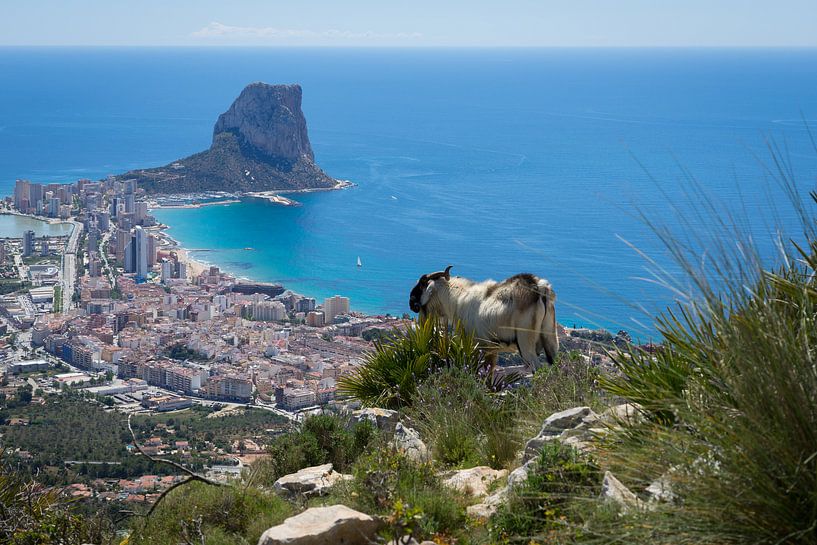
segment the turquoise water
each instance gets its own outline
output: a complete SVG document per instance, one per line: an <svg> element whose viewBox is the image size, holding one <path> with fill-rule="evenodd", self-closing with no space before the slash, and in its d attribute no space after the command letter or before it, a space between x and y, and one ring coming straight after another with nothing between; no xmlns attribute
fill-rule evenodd
<svg viewBox="0 0 817 545"><path fill-rule="evenodd" d="M482 279L529 271L552 279L559 296L559 319L566 324L600 325L650 334L649 315L671 303L675 294L645 280L645 262L620 239L625 238L663 264L670 263L655 236L634 213L636 206L652 217L676 226L678 212L690 215L694 226L705 231L708 225L684 199L696 179L723 207L744 210L750 228L770 256L773 248L764 239L772 223L795 226L795 216L785 205L763 163L768 163L767 137L781 144L802 191L814 188L817 156L805 126L817 126L817 50L534 50L116 49L104 50L0 49L0 189L9 192L16 177L50 181L102 176L137 167L159 165L208 147L214 121L249 81L298 82L304 87L304 109L317 162L332 176L359 184L352 190L295 196L304 206L290 209L251 199L235 205L160 211L156 215L186 247L211 250L196 255L242 276L275 281L320 298L338 293L351 297L353 309L405 313L408 291L420 274L453 264L455 273Z"/></svg>
<svg viewBox="0 0 817 545"><path fill-rule="evenodd" d="M50 223L29 217L6 214L0 214L0 238L22 238L24 232L28 230L33 230L38 237L43 236L56 236L69 235L73 227L70 223Z"/></svg>

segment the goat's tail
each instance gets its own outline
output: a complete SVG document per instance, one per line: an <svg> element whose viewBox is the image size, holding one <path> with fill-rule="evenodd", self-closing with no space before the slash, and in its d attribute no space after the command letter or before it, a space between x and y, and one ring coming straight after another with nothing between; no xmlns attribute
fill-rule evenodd
<svg viewBox="0 0 817 545"><path fill-rule="evenodd" d="M542 298L546 306L549 302L551 303L555 303L556 295L549 281L539 278L536 285L536 291Z"/></svg>

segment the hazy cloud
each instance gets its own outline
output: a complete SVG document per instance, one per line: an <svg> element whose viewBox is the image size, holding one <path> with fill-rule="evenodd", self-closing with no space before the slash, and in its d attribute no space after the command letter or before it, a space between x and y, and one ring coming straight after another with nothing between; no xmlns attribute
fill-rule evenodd
<svg viewBox="0 0 817 545"><path fill-rule="evenodd" d="M324 31L319 31L300 29L284 29L272 27L251 27L226 25L218 22L212 22L199 30L191 33L191 37L208 39L231 38L246 38L275 40L282 39L326 39L349 40L382 40L386 39L411 40L421 38L422 34L417 32L379 33L370 31L360 32L332 29Z"/></svg>

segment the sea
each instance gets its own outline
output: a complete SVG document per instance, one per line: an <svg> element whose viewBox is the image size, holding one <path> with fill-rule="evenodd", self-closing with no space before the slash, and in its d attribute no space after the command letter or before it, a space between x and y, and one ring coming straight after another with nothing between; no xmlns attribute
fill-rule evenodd
<svg viewBox="0 0 817 545"><path fill-rule="evenodd" d="M408 293L420 275L453 265L452 273L476 279L500 279L525 270L550 279L558 295L557 316L563 325L624 329L641 338L656 335L653 318L682 296L656 277L656 271L671 276L679 272L655 228L706 232L734 213L773 265L775 232L800 233L798 218L781 187L771 149L784 160L784 170L804 199L815 186L817 151L810 131L817 131L817 49L551 49L1 48L0 53L0 194L10 194L17 177L43 182L68 182L164 164L209 147L214 122L249 82L298 83L303 86L303 106L317 163L331 176L356 183L351 190L293 195L303 206L286 208L253 198L222 206L156 211L157 219L170 226L168 233L200 259L244 278L282 282L286 287L319 299L337 294L349 297L354 311L399 314L408 312Z"/></svg>

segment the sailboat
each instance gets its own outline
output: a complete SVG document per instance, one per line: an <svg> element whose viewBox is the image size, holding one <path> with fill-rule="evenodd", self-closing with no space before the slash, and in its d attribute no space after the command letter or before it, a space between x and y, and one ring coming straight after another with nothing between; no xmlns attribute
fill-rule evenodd
<svg viewBox="0 0 817 545"><path fill-rule="evenodd" d="M362 263L359 255L357 258L357 267L362 267Z"/></svg>

